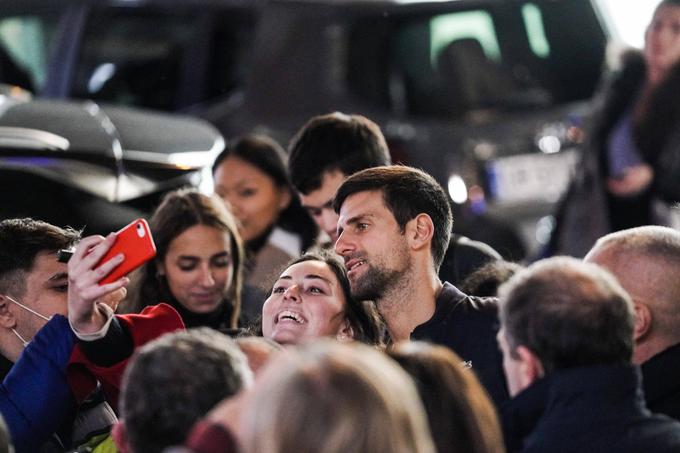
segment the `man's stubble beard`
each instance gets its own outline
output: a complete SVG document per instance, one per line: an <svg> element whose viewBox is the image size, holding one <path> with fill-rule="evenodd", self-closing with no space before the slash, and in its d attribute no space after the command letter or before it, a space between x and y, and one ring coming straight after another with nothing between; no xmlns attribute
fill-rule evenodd
<svg viewBox="0 0 680 453"><path fill-rule="evenodd" d="M399 300L391 300L390 294L395 294L402 286L406 285L409 279L407 277L411 267L411 258L407 251L402 251L400 260L402 264L399 268L389 268L386 266L367 264L363 264L368 267L360 278L351 284L351 294L354 299L359 301L368 300L375 302L379 310L399 303Z"/></svg>

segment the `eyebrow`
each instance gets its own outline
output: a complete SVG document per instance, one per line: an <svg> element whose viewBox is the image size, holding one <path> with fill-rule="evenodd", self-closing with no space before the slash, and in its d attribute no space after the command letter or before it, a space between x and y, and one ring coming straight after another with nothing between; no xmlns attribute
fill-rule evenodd
<svg viewBox="0 0 680 453"><path fill-rule="evenodd" d="M179 260L200 260L200 258L196 256L186 255L181 255L176 258Z"/></svg>
<svg viewBox="0 0 680 453"><path fill-rule="evenodd" d="M229 185L226 185L218 183L215 184L215 189L225 190L227 191L232 190L238 190L245 186L251 186L257 184L250 178L246 178L244 179L240 179L236 181Z"/></svg>
<svg viewBox="0 0 680 453"><path fill-rule="evenodd" d="M201 257L190 255L181 255L176 258L179 260L192 260L196 261L201 259ZM210 256L209 259L218 258L220 258L224 256L229 256L231 252L225 251L221 251L223 252L220 252Z"/></svg>
<svg viewBox="0 0 680 453"><path fill-rule="evenodd" d="M303 279L315 279L321 280L332 286L333 283L328 279L319 275L315 274L308 274L303 277ZM278 280L292 280L292 276L288 275L284 275L278 278Z"/></svg>
<svg viewBox="0 0 680 453"><path fill-rule="evenodd" d="M358 223L362 220L367 218L371 218L375 217L375 215L371 213L362 213L348 219L345 223L347 226L354 225ZM337 231L338 235L342 233L344 231L344 227L340 227L340 222L338 222Z"/></svg>
<svg viewBox="0 0 680 453"><path fill-rule="evenodd" d="M234 185L235 188L238 189L244 186L258 185L257 184L253 179L254 178L244 178L236 181Z"/></svg>
<svg viewBox="0 0 680 453"><path fill-rule="evenodd" d="M51 276L48 280L49 281L56 281L69 278L68 277L68 274L64 272L60 272Z"/></svg>

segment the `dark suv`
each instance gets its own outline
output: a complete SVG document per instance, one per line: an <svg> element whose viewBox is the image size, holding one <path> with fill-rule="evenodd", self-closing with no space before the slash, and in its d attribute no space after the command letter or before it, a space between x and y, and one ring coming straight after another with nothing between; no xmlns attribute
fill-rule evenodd
<svg viewBox="0 0 680 453"><path fill-rule="evenodd" d="M472 225L480 214L512 224L531 248L536 247L550 222L536 221L549 214L567 181L576 158L582 102L591 97L599 76L608 35L591 0L454 0L450 1L308 0L239 1L235 0L66 1L62 2L24 0L13 10L4 7L0 21L0 37L19 80L41 95L53 97L79 97L123 104L195 113L213 122L227 137L257 129L285 142L309 116L334 110L363 113L382 125L396 160L426 169L448 188L453 200L462 205L459 226ZM471 235L493 242L480 228Z"/></svg>

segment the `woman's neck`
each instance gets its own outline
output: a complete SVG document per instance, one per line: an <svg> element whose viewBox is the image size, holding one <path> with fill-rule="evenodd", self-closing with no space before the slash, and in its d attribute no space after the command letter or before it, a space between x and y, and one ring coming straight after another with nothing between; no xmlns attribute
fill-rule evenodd
<svg viewBox="0 0 680 453"><path fill-rule="evenodd" d="M246 242L246 249L252 253L256 253L266 244L273 229L276 225L272 225L257 237L253 238Z"/></svg>

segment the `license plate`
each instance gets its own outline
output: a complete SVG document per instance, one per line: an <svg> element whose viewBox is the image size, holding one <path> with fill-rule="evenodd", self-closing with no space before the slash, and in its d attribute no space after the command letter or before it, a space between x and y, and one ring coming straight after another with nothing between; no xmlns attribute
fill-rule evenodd
<svg viewBox="0 0 680 453"><path fill-rule="evenodd" d="M567 187L572 176L577 159L577 150L571 149L552 154L524 154L497 159L486 163L486 174L489 193L495 202L518 203L537 201L556 202Z"/></svg>

